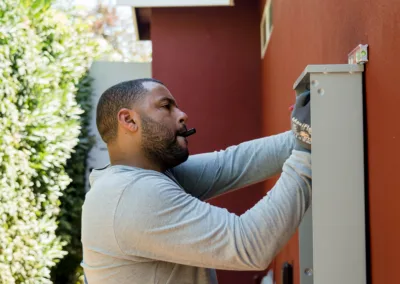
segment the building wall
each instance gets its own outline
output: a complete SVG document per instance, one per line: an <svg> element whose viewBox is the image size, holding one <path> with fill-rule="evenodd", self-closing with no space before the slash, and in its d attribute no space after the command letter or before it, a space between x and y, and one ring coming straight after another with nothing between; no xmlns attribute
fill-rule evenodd
<svg viewBox="0 0 400 284"><path fill-rule="evenodd" d="M153 45L153 77L162 80L176 98L180 106L189 116L188 127L196 127L197 134L189 138L190 150L192 154L218 150L248 140L261 137L262 120L261 105L261 86L260 75L258 1L236 0L236 7L176 8L160 8L152 9L151 30L151 37ZM264 189L262 185L258 184L215 199L210 203L226 208L231 212L241 214L262 198ZM234 272L218 271L219 283L254 283L253 276L258 273L248 272Z"/></svg>
<svg viewBox="0 0 400 284"><path fill-rule="evenodd" d="M400 283L400 276L398 272L400 249L400 229L398 225L400 218L399 202L400 198L400 181L398 177L400 169L400 153L399 148L400 126L397 120L400 97L397 91L397 84L400 78L398 52L400 48L400 0L388 0L366 1L361 0L341 1L326 1L306 0L302 1L284 0L273 0L274 28L266 54L262 62L262 86L263 134L268 135L287 129L289 118L288 106L294 102L293 83L307 64L328 64L347 63L347 54L359 43L369 43L369 62L366 66L365 80L367 132L369 222L370 232L371 274L372 284L391 283ZM295 284L299 284L297 233L276 259L274 264L277 275L279 275L282 263L287 260L295 265ZM260 0L260 18L266 0ZM272 187L273 180L266 185L266 190ZM276 284L282 284L278 276Z"/></svg>

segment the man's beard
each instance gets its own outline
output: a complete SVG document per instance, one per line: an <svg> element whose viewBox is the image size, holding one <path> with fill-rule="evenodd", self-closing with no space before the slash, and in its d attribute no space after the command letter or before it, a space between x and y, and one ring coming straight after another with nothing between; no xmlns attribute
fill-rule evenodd
<svg viewBox="0 0 400 284"><path fill-rule="evenodd" d="M148 159L165 169L174 167L184 162L188 159L189 153L187 148L183 148L177 141L177 133L170 130L164 125L153 120L145 115L141 115L142 133L142 149Z"/></svg>

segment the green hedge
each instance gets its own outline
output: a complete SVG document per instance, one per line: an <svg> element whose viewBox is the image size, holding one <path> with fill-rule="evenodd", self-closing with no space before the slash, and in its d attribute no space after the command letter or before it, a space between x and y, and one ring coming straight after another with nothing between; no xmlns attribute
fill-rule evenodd
<svg viewBox="0 0 400 284"><path fill-rule="evenodd" d="M66 253L62 248L66 243L56 233L58 223L57 219L60 212L60 197L71 181L65 166L78 142L80 131L80 118L83 112L76 99L78 86L97 52L97 46L93 41L86 25L50 7L50 0L0 0L0 185L0 283L51 283L50 270Z"/></svg>
<svg viewBox="0 0 400 284"><path fill-rule="evenodd" d="M85 195L86 171L86 162L89 151L94 144L95 138L89 134L90 115L92 110L92 103L91 96L93 92L92 87L92 78L88 76L84 76L79 84L76 98L79 105L85 111L80 120L81 130L78 144L75 148L71 157L67 162L66 171L72 180L71 184L67 187L60 199L61 202L59 220L59 225L56 232L67 244L64 248L68 253L57 265L52 272L52 279L54 283L82 283L83 270L80 264L82 260L81 227L81 219L82 207Z"/></svg>

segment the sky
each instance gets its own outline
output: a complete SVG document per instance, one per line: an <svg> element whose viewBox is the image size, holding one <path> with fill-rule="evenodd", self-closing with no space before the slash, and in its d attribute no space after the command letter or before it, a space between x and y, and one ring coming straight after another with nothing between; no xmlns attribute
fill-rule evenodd
<svg viewBox="0 0 400 284"><path fill-rule="evenodd" d="M86 6L90 7L94 7L98 2L98 0L74 0L75 4L78 5ZM115 4L116 0L103 0L102 2L113 4Z"/></svg>
<svg viewBox="0 0 400 284"><path fill-rule="evenodd" d="M72 1L75 5L84 6L91 8L95 7L98 2L102 2L103 3L108 4L111 6L116 5L116 0L72 0ZM117 14L121 17L129 17L132 15L131 8L130 6L116 6L117 10Z"/></svg>

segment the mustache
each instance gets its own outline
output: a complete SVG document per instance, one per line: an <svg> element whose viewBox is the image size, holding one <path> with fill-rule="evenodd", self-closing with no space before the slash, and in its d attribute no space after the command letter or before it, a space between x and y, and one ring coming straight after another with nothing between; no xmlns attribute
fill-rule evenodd
<svg viewBox="0 0 400 284"><path fill-rule="evenodd" d="M181 129L179 129L176 133L177 136L183 136L181 135L185 133L186 131L187 133L187 128L185 124Z"/></svg>

